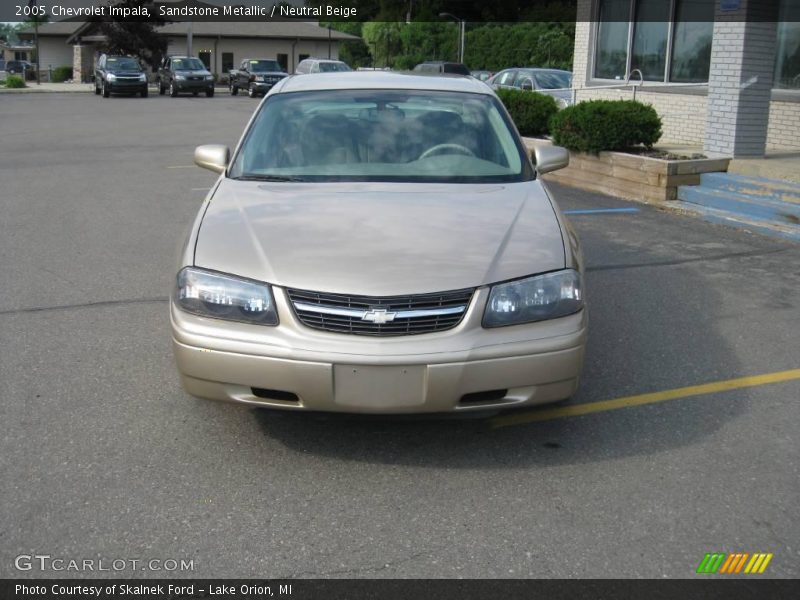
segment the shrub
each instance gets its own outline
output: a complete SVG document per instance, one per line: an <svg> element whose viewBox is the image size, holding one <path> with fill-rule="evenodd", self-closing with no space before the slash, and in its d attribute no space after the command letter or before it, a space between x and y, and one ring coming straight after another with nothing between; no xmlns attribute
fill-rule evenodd
<svg viewBox="0 0 800 600"><path fill-rule="evenodd" d="M23 88L27 86L21 76L13 75L9 75L6 79L5 84L7 88Z"/></svg>
<svg viewBox="0 0 800 600"><path fill-rule="evenodd" d="M579 103L560 111L551 118L550 125L554 144L576 151L594 153L606 150L624 150L639 145L651 148L661 136L661 120L652 106L635 101L617 101L596 100Z"/></svg>
<svg viewBox="0 0 800 600"><path fill-rule="evenodd" d="M557 113L558 109L555 99L550 96L533 92L513 89L497 89L497 94L507 109L522 136L540 136L549 132L548 125L551 117Z"/></svg>
<svg viewBox="0 0 800 600"><path fill-rule="evenodd" d="M59 66L52 71L52 81L58 83L63 82L67 80L72 79L73 75L73 68L70 66Z"/></svg>

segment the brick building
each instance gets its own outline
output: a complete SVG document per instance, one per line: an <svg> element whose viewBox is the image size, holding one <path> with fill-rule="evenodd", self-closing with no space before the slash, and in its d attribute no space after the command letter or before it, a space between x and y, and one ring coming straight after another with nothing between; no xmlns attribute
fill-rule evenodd
<svg viewBox="0 0 800 600"><path fill-rule="evenodd" d="M577 0L578 8L573 71L577 100L631 98L635 92L625 82L644 81L635 91L636 99L654 105L664 123L662 142L700 146L711 156L763 156L766 151L800 151L800 3L796 0Z"/></svg>

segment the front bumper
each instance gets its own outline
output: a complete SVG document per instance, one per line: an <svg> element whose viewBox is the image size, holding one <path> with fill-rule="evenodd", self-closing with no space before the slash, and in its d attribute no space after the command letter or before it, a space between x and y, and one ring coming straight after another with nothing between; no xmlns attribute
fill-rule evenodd
<svg viewBox="0 0 800 600"><path fill-rule="evenodd" d="M281 288L273 288L281 322L277 327L250 326L211 319L185 313L170 304L174 354L184 388L194 396L296 410L389 414L449 412L541 404L566 399L576 391L586 345L587 311L552 321L487 330L479 327L489 289L478 290L462 322L455 329L429 334L376 339L312 330L297 322Z"/></svg>
<svg viewBox="0 0 800 600"><path fill-rule="evenodd" d="M134 82L124 82L117 81L113 82L107 82L106 85L110 93L118 94L127 93L137 93L148 90L148 86L147 82L136 81Z"/></svg>
<svg viewBox="0 0 800 600"><path fill-rule="evenodd" d="M174 80L175 85L179 91L188 91L195 92L206 91L215 89L213 80Z"/></svg>

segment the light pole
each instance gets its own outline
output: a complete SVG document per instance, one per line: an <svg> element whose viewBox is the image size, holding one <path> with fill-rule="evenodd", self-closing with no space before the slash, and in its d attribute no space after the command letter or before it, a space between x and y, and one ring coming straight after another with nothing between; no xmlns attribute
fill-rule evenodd
<svg viewBox="0 0 800 600"><path fill-rule="evenodd" d="M459 55L458 53L459 62L463 64L464 62L465 36L465 27L466 21L461 19L450 13L446 12L443 12L438 15L441 17L445 17L450 18L454 20L458 23L460 28L459 37Z"/></svg>
<svg viewBox="0 0 800 600"><path fill-rule="evenodd" d="M34 29L36 61L36 75L37 85L41 85L40 71L39 67L40 63L39 50L39 37L38 33L39 27L39 21L41 17L38 15L31 15L34 22ZM31 9L37 8L37 0L29 0L28 5ZM26 80L26 74L23 68L23 80ZM32 10L31 13L36 12Z"/></svg>

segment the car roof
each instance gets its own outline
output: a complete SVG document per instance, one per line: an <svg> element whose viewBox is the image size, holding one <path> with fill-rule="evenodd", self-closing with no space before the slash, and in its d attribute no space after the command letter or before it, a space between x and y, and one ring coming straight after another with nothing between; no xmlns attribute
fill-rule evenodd
<svg viewBox="0 0 800 600"><path fill-rule="evenodd" d="M493 91L486 84L470 76L454 75L429 75L416 72L354 71L329 73L309 74L283 79L274 93L285 93L303 91L359 89L383 89L449 91L455 91L493 95Z"/></svg>

